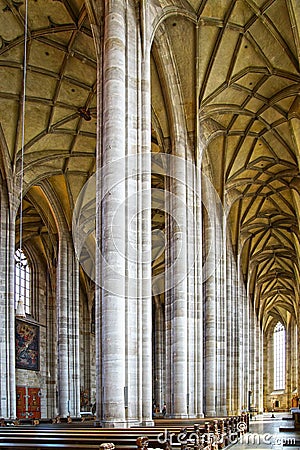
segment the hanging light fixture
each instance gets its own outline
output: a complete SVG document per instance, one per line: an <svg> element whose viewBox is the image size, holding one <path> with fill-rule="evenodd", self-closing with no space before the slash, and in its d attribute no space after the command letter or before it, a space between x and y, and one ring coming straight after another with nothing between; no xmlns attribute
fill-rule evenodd
<svg viewBox="0 0 300 450"><path fill-rule="evenodd" d="M15 317L18 318L26 318L24 299L24 296L26 279L27 278L23 276L26 274L26 268L24 262L25 255L23 253L19 248L16 252L15 256L16 262L16 274L20 283L16 284L18 302L17 300L17 307L15 313Z"/></svg>
<svg viewBox="0 0 300 450"><path fill-rule="evenodd" d="M25 0L25 6L24 29L24 48L23 71L23 83L22 102L22 106L21 149L20 172L20 214L19 243L18 262L21 272L24 267L23 266L22 238L23 232L23 212L22 208L23 196L23 183L24 161L25 130L25 111L26 89L27 63L27 42L28 20L28 0ZM18 293L17 305L15 313L15 318L26 318L23 291L22 286L19 286Z"/></svg>

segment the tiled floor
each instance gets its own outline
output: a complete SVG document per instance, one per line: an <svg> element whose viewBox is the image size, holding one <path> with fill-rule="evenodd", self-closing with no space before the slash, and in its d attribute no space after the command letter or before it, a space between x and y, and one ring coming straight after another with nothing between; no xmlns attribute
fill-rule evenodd
<svg viewBox="0 0 300 450"><path fill-rule="evenodd" d="M250 450L254 449L267 450L300 450L300 432L290 431L280 431L280 427L285 429L293 427L294 421L285 419L292 417L289 413L274 413L272 418L272 413L265 413L262 415L258 415L250 420L249 432L244 435L238 442L231 447L231 450Z"/></svg>

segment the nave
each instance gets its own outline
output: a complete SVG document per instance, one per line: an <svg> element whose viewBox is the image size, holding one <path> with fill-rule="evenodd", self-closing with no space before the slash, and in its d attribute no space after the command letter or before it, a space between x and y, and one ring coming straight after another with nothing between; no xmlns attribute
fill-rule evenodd
<svg viewBox="0 0 300 450"><path fill-rule="evenodd" d="M238 415L245 411L283 411L299 404L300 390L299 337L300 259L300 99L300 3L295 0L0 0L0 418L12 420L78 417L94 408L102 427L123 428L154 425L153 405L161 415L164 403L170 418L197 420Z"/></svg>

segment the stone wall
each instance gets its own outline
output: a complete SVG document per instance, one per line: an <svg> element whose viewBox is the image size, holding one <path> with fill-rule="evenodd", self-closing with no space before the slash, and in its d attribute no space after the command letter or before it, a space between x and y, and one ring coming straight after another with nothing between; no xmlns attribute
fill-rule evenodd
<svg viewBox="0 0 300 450"><path fill-rule="evenodd" d="M21 386L31 388L39 388L41 397L41 417L47 417L47 375L48 377L47 348L46 324L47 314L47 298L45 286L46 286L45 267L41 264L36 264L28 258L31 269L31 283L32 305L31 311L32 315L27 315L26 318L21 320L26 323L38 326L39 332L39 371L16 368L16 386Z"/></svg>

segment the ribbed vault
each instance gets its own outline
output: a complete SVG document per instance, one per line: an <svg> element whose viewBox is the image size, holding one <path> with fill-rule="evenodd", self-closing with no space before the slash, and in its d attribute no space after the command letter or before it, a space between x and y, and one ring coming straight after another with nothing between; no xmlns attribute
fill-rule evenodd
<svg viewBox="0 0 300 450"><path fill-rule="evenodd" d="M299 99L299 4L289 0L260 0L217 1L188 1L183 9L183 2L173 2L173 8L177 8L177 15L169 17L166 13L163 25L175 63L178 80L184 101L183 105L188 129L208 157L212 180L224 205L236 257L240 262L247 290L254 303L259 318L266 326L275 319L287 323L289 315L297 316L299 289L299 188ZM156 96L168 77L164 70L162 56L153 51L156 61L156 75L153 80L160 78L160 85L154 90L153 103L156 119L161 109L167 115L171 107L167 95ZM164 115L160 114L161 131L169 137L171 127ZM153 47L160 50L159 33ZM199 127L197 136L195 113L199 115Z"/></svg>
<svg viewBox="0 0 300 450"><path fill-rule="evenodd" d="M153 151L170 151L177 124L168 84L171 72L178 90L187 132L194 145L196 160L205 151L210 163L212 179L224 206L236 258L240 261L246 286L260 318L266 325L274 319L286 321L289 314L296 314L299 296L299 147L300 140L299 105L300 5L294 0L149 0L149 10L155 26L151 59ZM46 243L49 225L53 234L57 232L45 198L44 183L52 190L70 228L73 208L81 188L95 170L97 98L96 92L97 68L95 44L85 2L81 0L29 0L28 42L25 114L24 182L26 197L23 207L25 236L27 240L32 238L41 251L55 253L55 244ZM23 93L24 2L0 0L0 132L3 172L6 177L18 178L20 165ZM153 229L164 229L164 216L158 210L153 212ZM163 270L164 260L159 247L160 235L157 231L157 248L152 251L158 257L156 271ZM152 184L157 187L164 187L164 180L155 177ZM89 1L90 6L99 11L98 2Z"/></svg>

